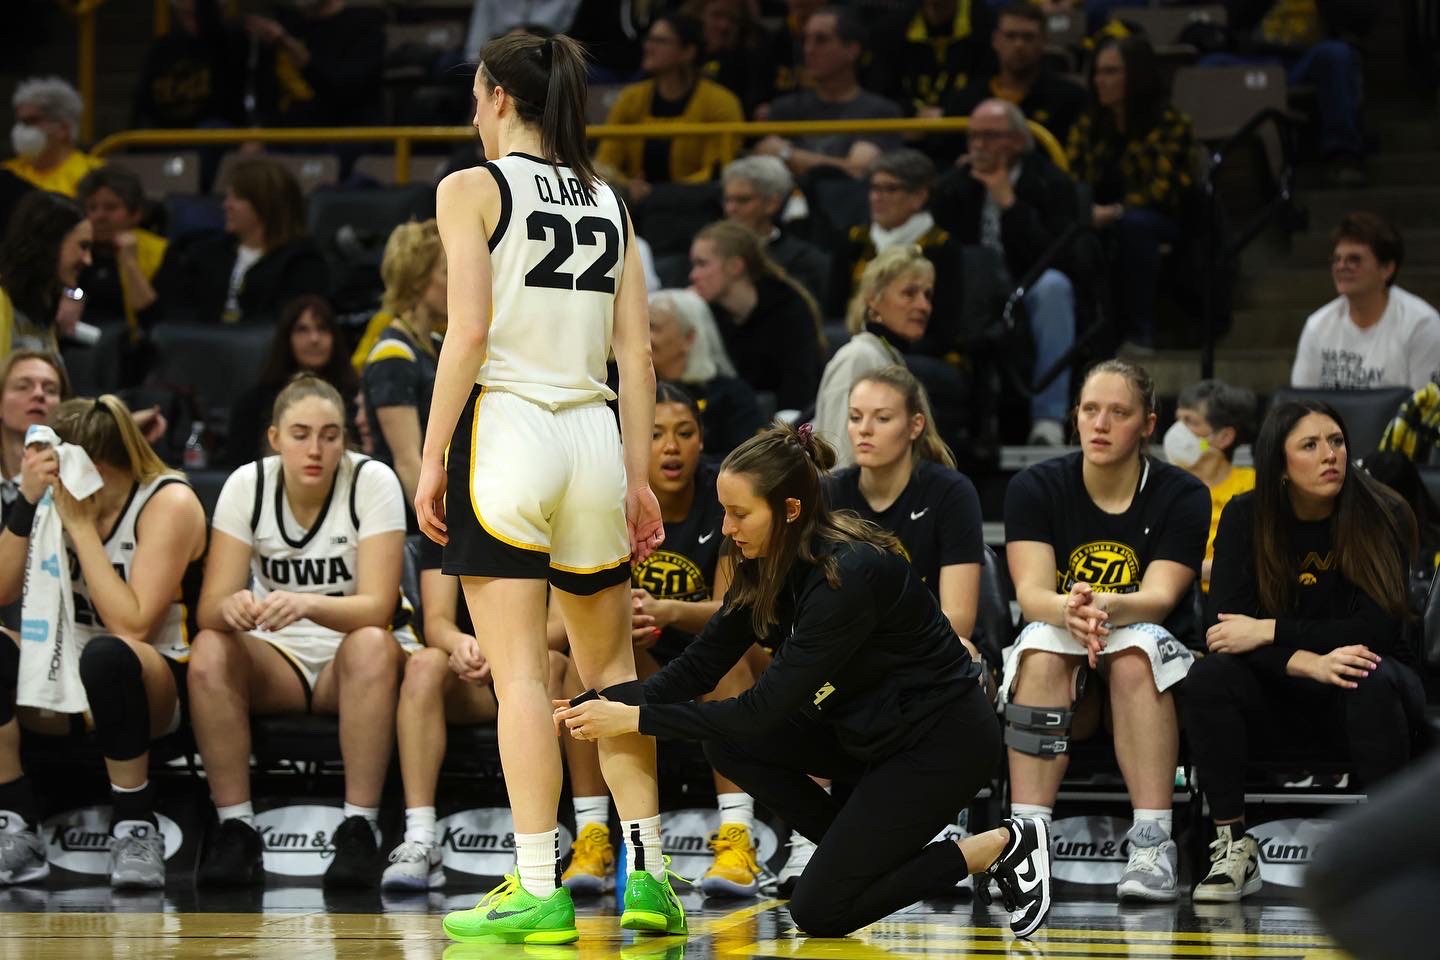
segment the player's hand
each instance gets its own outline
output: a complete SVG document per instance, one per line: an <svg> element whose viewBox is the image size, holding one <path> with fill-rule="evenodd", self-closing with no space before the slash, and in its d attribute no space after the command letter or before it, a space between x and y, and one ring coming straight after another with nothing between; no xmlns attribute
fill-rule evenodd
<svg viewBox="0 0 1440 960"><path fill-rule="evenodd" d="M664 541L663 521L657 499L647 483L628 488L626 496L626 518L631 547L631 564L640 563L650 556Z"/></svg>
<svg viewBox="0 0 1440 960"><path fill-rule="evenodd" d="M255 619L259 629L269 631L280 631L297 621L308 617L312 595L285 591L275 591L270 593L256 606Z"/></svg>
<svg viewBox="0 0 1440 960"><path fill-rule="evenodd" d="M460 641L450 655L449 663L451 668L461 680L472 683L483 683L488 681L491 672L488 662L481 653L475 637L467 636Z"/></svg>
<svg viewBox="0 0 1440 960"><path fill-rule="evenodd" d="M221 603L220 612L222 618L228 626L237 631L250 631L255 629L258 606L251 591L241 590L229 596Z"/></svg>
<svg viewBox="0 0 1440 960"><path fill-rule="evenodd" d="M25 448L22 460L20 476L20 492L27 501L33 504L38 504L48 487L58 482L59 476L58 455L52 446L41 444L36 444Z"/></svg>
<svg viewBox="0 0 1440 960"><path fill-rule="evenodd" d="M445 466L439 460L427 460L422 463L422 469L417 485L414 507L420 530L434 542L443 545L448 544L448 535L445 520L445 498L448 482Z"/></svg>

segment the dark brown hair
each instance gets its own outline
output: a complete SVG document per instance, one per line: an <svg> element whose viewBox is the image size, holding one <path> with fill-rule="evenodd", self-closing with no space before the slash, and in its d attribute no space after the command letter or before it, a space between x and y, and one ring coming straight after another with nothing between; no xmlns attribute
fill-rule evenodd
<svg viewBox="0 0 1440 960"><path fill-rule="evenodd" d="M270 354L259 379L261 385L277 391L284 387L301 368L297 363L291 341L292 335L301 318L309 312L331 336L333 344L330 357L324 368L314 372L332 385L345 396L353 396L360 383L351 362L346 338L336 319L333 309L326 299L314 294L302 294L285 305L273 337Z"/></svg>
<svg viewBox="0 0 1440 960"><path fill-rule="evenodd" d="M128 168L114 163L108 163L92 170L79 181L76 188L76 197L81 204L88 203L92 196L101 189L109 189L117 196L128 211L133 214L142 211L146 202L146 196L140 178Z"/></svg>
<svg viewBox="0 0 1440 960"><path fill-rule="evenodd" d="M250 203L264 227L264 239L267 253L305 234L305 202L299 183L289 170L275 161L265 157L246 157L237 161L231 169L229 188L237 197Z"/></svg>
<svg viewBox="0 0 1440 960"><path fill-rule="evenodd" d="M1404 245L1400 235L1393 225L1379 215L1361 210L1344 216L1331 234L1332 248L1343 240L1368 246L1381 266L1393 264L1395 269L1387 283L1387 288L1395 283L1404 259Z"/></svg>
<svg viewBox="0 0 1440 960"><path fill-rule="evenodd" d="M1407 567L1416 550L1417 532L1414 517L1406 502L1351 461L1348 465L1330 522L1336 560L1344 579L1363 591L1390 616L1402 620L1410 617L1407 583ZM1287 465L1286 441L1298 422L1313 412L1332 418L1348 441L1348 433L1339 412L1321 401L1306 399L1278 403L1266 417L1254 447L1256 477L1254 523L1255 565L1261 606L1270 615L1284 615L1295 611L1296 556L1284 519L1293 513L1284 478Z"/></svg>
<svg viewBox="0 0 1440 960"><path fill-rule="evenodd" d="M727 600L728 608L749 607L756 636L764 636L778 621L776 606L782 586L796 560L820 566L832 588L840 587L838 566L827 547L853 541L868 544L879 550L900 553L899 542L892 534L848 511L831 512L825 499L822 476L835 462L835 452L827 442L807 428L798 430L780 421L740 445L725 458L721 471L745 475L773 512L767 555L748 561L728 538L723 556L736 565L734 579ZM786 500L799 500L802 509L796 522L786 522Z"/></svg>
<svg viewBox="0 0 1440 960"><path fill-rule="evenodd" d="M1145 36L1136 34L1124 37L1108 36L1099 43L1091 60L1087 85L1090 95L1089 110L1093 119L1102 130L1115 130L1115 123L1111 110L1100 106L1096 92L1094 77L1100 54L1113 47L1120 55L1125 67L1125 87L1126 139L1140 141L1159 124L1169 100L1170 93L1153 47Z"/></svg>
<svg viewBox="0 0 1440 960"><path fill-rule="evenodd" d="M1045 12L1038 6L1022 0L1017 0L1007 4L995 11L996 23L1002 18L1008 17L1026 20L1040 27L1042 37L1048 33L1048 24Z"/></svg>
<svg viewBox="0 0 1440 960"><path fill-rule="evenodd" d="M514 104L517 115L525 123L539 127L544 160L570 168L588 189L600 182L591 160L585 135L588 83L588 58L583 47L572 38L559 34L546 38L523 34L509 34L490 41L482 50L480 66L488 92L498 86L504 89Z"/></svg>
<svg viewBox="0 0 1440 960"><path fill-rule="evenodd" d="M9 296L15 308L24 313L35 327L51 327L62 286L58 273L60 252L66 238L75 227L86 219L83 210L75 200L59 194L36 190L26 194L14 208L0 246L0 285Z"/></svg>

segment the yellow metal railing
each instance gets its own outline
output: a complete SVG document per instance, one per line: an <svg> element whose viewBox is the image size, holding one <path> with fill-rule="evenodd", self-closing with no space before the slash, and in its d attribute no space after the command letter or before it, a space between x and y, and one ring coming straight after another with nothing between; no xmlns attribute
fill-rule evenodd
<svg viewBox="0 0 1440 960"><path fill-rule="evenodd" d="M136 130L120 132L104 138L91 149L99 157L124 148L228 145L258 142L273 144L343 144L392 141L394 148L396 183L408 183L413 145L420 143L460 143L474 140L475 132L469 127L350 127L342 128L287 128L208 130ZM593 125L587 128L589 138L663 138L700 135L721 136L728 154L737 142L751 137L850 134L959 133L968 129L968 117L950 117L936 119L843 120L829 121L689 123L671 123L640 125ZM1051 132L1033 121L1028 124L1037 143L1061 169L1069 169L1063 149Z"/></svg>

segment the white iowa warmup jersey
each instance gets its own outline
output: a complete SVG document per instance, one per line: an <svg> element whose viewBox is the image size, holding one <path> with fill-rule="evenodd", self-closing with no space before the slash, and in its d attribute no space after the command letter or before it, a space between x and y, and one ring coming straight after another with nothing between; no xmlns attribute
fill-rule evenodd
<svg viewBox="0 0 1440 960"><path fill-rule="evenodd" d="M613 400L615 394L604 384L611 347L614 303L624 263L628 215L613 191L602 182L587 190L567 166L558 167L526 154L511 154L486 164L499 186L503 209L489 241L493 278L493 305L487 358L476 380L488 389L512 392L550 408Z"/></svg>

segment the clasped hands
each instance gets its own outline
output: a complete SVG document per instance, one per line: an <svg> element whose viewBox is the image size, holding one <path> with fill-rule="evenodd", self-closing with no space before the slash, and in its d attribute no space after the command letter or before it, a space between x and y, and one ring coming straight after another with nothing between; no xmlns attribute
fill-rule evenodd
<svg viewBox="0 0 1440 960"><path fill-rule="evenodd" d="M1092 669L1098 667L1098 659L1105 649L1106 641L1110 631L1108 594L1097 594L1089 583L1076 582L1064 599L1064 624L1071 637L1085 648L1089 665Z"/></svg>

